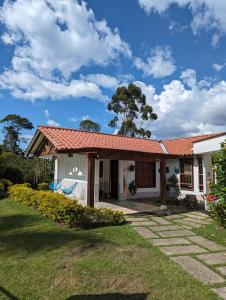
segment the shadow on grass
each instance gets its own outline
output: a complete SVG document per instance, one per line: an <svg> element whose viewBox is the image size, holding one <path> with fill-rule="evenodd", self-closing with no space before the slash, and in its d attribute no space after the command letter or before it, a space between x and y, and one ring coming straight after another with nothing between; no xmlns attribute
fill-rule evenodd
<svg viewBox="0 0 226 300"><path fill-rule="evenodd" d="M1 286L0 287L0 297L1 295L1 294L7 297L7 299L14 300L18 300L20 299L15 296L10 292Z"/></svg>
<svg viewBox="0 0 226 300"><path fill-rule="evenodd" d="M0 241L1 247L0 253L6 252L12 255L15 254L32 254L33 252L54 250L72 242L74 243L74 246L84 246L88 249L97 247L97 245L106 244L113 244L103 236L98 235L91 230L83 230L63 228L59 225L45 221L47 220L35 215L19 215L11 215L0 217Z"/></svg>
<svg viewBox="0 0 226 300"><path fill-rule="evenodd" d="M143 300L147 299L148 294L146 293L129 294L115 293L106 293L108 294L86 295L74 295L66 299L67 300Z"/></svg>

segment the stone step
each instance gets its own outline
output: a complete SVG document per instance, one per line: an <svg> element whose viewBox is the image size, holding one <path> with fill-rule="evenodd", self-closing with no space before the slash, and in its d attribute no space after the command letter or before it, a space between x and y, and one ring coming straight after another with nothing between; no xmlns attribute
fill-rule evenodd
<svg viewBox="0 0 226 300"><path fill-rule="evenodd" d="M160 248L161 251L167 255L176 255L189 254L193 254L206 253L207 251L206 249L199 247L201 246L195 245L187 245L183 246L173 246Z"/></svg>
<svg viewBox="0 0 226 300"><path fill-rule="evenodd" d="M199 236L195 236L191 237L188 237L189 240L207 249L211 251L217 251L226 250L226 248L221 245L218 244L203 237Z"/></svg>
<svg viewBox="0 0 226 300"><path fill-rule="evenodd" d="M185 229L183 230L169 231L159 232L159 235L163 237L181 237L190 236L194 235L194 233L188 230Z"/></svg>
<svg viewBox="0 0 226 300"><path fill-rule="evenodd" d="M158 235L157 235L147 228L145 227L133 227L134 230L143 237L146 238L158 238Z"/></svg>
<svg viewBox="0 0 226 300"><path fill-rule="evenodd" d="M211 254L206 254L198 255L197 257L205 263L209 265L226 264L226 253L209 253Z"/></svg>
<svg viewBox="0 0 226 300"><path fill-rule="evenodd" d="M226 287L221 287L223 288L217 288L211 290L213 291L224 300L226 300Z"/></svg>
<svg viewBox="0 0 226 300"><path fill-rule="evenodd" d="M166 238L164 239L154 239L150 240L150 243L154 245L155 246L165 246L176 245L191 244L191 242L183 238Z"/></svg>
<svg viewBox="0 0 226 300"><path fill-rule="evenodd" d="M182 268L189 273L194 277L200 281L206 284L214 284L223 283L225 280L221 276L217 274L201 263L193 258L189 256L179 256L177 257L171 257L172 260L181 265Z"/></svg>

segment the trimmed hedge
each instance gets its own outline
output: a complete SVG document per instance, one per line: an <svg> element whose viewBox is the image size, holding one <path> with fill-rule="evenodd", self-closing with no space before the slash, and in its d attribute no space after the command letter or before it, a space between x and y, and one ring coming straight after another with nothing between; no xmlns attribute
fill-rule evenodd
<svg viewBox="0 0 226 300"><path fill-rule="evenodd" d="M125 219L123 213L119 211L115 211L108 209L99 209L95 208L85 207L79 204L76 200L72 200L67 198L62 194L54 193L51 191L42 191L34 190L29 187L25 184L11 186L9 191L11 199L15 201L19 202L32 207L37 210L43 215L56 222L72 226L91 227L95 226L112 225L117 225L125 223Z"/></svg>

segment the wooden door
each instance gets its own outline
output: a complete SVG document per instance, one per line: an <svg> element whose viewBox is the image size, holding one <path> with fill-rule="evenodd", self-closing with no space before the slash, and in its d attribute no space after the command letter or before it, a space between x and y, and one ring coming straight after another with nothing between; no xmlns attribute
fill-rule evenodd
<svg viewBox="0 0 226 300"><path fill-rule="evenodd" d="M110 163L110 169L111 185L111 197L112 199L116 199L117 201L118 197L118 160L111 160Z"/></svg>

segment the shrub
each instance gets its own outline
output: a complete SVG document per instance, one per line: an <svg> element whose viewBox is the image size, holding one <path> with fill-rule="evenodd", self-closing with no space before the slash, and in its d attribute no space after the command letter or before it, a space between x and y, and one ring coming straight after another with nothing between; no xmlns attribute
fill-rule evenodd
<svg viewBox="0 0 226 300"><path fill-rule="evenodd" d="M3 184L3 189L1 186L1 197L6 197L6 196L8 192L9 187L13 185L13 184L10 180L6 179L1 179L0 182L2 186Z"/></svg>
<svg viewBox="0 0 226 300"><path fill-rule="evenodd" d="M12 183L17 184L22 183L23 181L23 174L21 170L15 167L7 167L4 172L3 177L4 178L10 180Z"/></svg>
<svg viewBox="0 0 226 300"><path fill-rule="evenodd" d="M39 183L37 187L38 190L49 190L49 184L45 182L41 182L43 183Z"/></svg>
<svg viewBox="0 0 226 300"><path fill-rule="evenodd" d="M75 200L68 199L62 194L54 193L50 191L42 191L34 190L28 187L24 184L20 185L15 185L10 188L10 195L13 200L31 206L39 211L43 215L53 220L54 221L72 226L90 227L94 226L107 225L118 225L124 223L125 219L123 213L118 211L113 211L109 209L99 209L87 207L84 207Z"/></svg>
<svg viewBox="0 0 226 300"><path fill-rule="evenodd" d="M4 198L5 196L5 189L4 184L0 182L0 199Z"/></svg>

